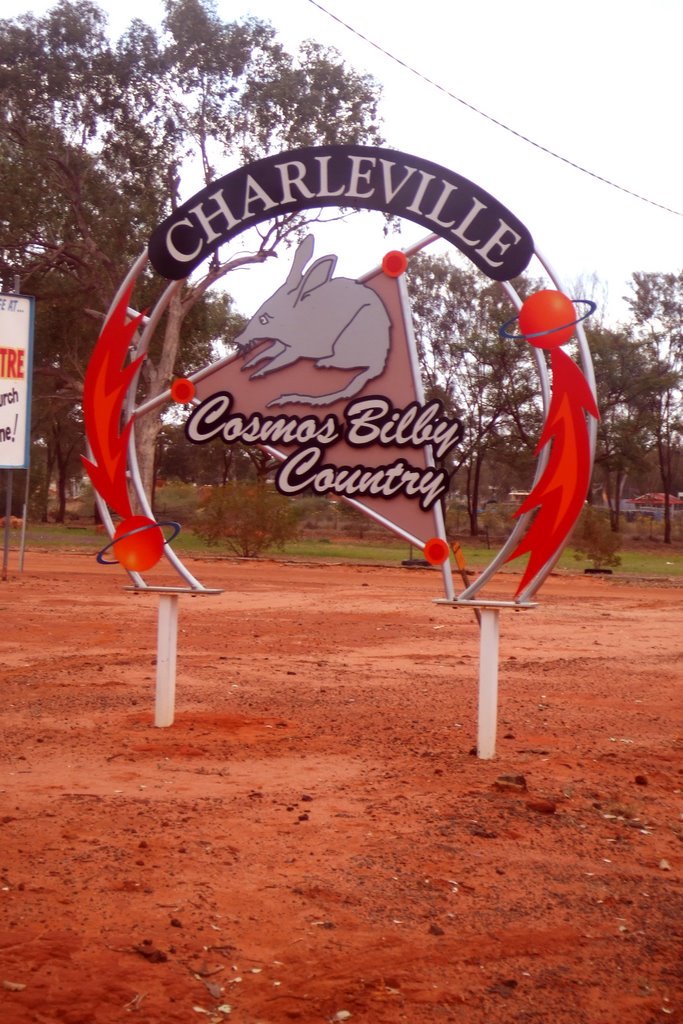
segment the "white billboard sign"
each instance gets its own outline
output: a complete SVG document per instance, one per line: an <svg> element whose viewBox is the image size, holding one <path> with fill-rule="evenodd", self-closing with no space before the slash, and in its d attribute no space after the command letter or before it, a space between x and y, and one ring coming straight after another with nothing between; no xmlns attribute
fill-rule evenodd
<svg viewBox="0 0 683 1024"><path fill-rule="evenodd" d="M0 469L28 468L29 462L31 397L34 321L34 298L15 294L0 293Z"/></svg>

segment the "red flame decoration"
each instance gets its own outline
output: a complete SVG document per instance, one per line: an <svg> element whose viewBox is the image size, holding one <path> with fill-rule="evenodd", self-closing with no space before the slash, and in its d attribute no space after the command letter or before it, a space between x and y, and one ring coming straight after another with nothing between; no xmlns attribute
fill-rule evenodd
<svg viewBox="0 0 683 1024"><path fill-rule="evenodd" d="M538 507L538 512L529 530L507 561L528 553L530 557L515 596L519 595L548 561L560 551L579 515L587 494L591 468L589 436L584 410L598 420L599 414L592 392L581 370L560 348L554 348L551 354L553 385L549 411L535 456L554 438L548 463L540 479L514 515L518 517Z"/></svg>
<svg viewBox="0 0 683 1024"><path fill-rule="evenodd" d="M126 481L127 450L134 417L119 431L125 395L135 375L144 355L124 366L134 336L143 318L143 313L130 320L127 313L132 289L132 284L106 321L91 357L84 380L83 403L86 436L93 454L93 461L81 457L94 488L110 507L124 519L133 515Z"/></svg>

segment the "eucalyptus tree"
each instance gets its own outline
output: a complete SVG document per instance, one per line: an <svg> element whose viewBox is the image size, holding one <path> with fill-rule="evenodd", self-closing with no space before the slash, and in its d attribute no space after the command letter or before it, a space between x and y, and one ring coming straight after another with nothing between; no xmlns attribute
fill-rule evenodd
<svg viewBox="0 0 683 1024"><path fill-rule="evenodd" d="M662 366L653 358L650 346L635 335L631 326L626 325L614 330L601 326L587 328L587 335L595 373L598 407L601 413L598 425L594 477L594 486L599 486L608 501L612 530L619 531L622 498L628 479L635 479L646 470L649 455L654 445L657 418L655 412L661 395L675 380L662 372Z"/></svg>
<svg viewBox="0 0 683 1024"><path fill-rule="evenodd" d="M478 534L478 520L484 467L495 459L503 466L514 452L518 472L532 471L532 454L542 423L537 376L528 345L500 338L499 328L510 318L512 307L501 285L486 279L468 265L455 264L446 256L431 256L423 252L410 262L408 281L418 355L427 393L442 398L449 412L458 416L464 425L463 439L458 450L452 454L451 472L463 474L471 535ZM524 295L529 284L517 280L517 289Z"/></svg>
<svg viewBox="0 0 683 1024"><path fill-rule="evenodd" d="M631 283L631 293L627 300L632 311L636 335L648 349L651 365L663 383L653 396L651 405L652 423L660 480L664 496L664 541L670 544L672 537L670 496L681 483L681 448L683 441L683 271L676 273L633 273Z"/></svg>
<svg viewBox="0 0 683 1024"><path fill-rule="evenodd" d="M306 42L295 55L286 51L269 25L255 18L223 22L210 0L166 0L164 25L158 31L136 18L118 42L110 41L104 13L92 0L60 0L44 16L26 15L0 22L0 273L6 280L19 273L23 287L57 309L65 292L81 317L102 318L119 283L146 242L151 230L181 202L219 175L270 150L322 143L375 143L380 141L377 124L378 87L373 80L346 67L337 52ZM299 219L285 216L265 225L248 252L220 250L173 295L157 340L144 364L142 381L147 400L163 393L174 375L185 372L216 339L229 339L236 324L230 299L211 293L212 309L208 317L192 312L207 302L210 287L244 264L265 262L302 225ZM73 394L78 394L98 324L90 320L91 345L83 344L78 359L63 363L58 341L38 332L38 357L67 375ZM140 423L137 433L143 479L149 489L152 480L154 443L160 427L160 418L149 414ZM141 278L138 304L154 303L163 285L151 273Z"/></svg>

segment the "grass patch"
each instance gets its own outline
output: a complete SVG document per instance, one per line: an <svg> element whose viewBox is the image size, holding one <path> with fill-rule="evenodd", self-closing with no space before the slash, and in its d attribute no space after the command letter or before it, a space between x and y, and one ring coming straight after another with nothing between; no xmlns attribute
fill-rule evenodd
<svg viewBox="0 0 683 1024"><path fill-rule="evenodd" d="M287 543L280 553L293 558L305 558L340 561L361 561L398 563L409 557L409 545L390 541L385 543L374 541L365 542L355 541L302 540Z"/></svg>
<svg viewBox="0 0 683 1024"><path fill-rule="evenodd" d="M420 558L422 551L388 535L386 540L375 537L366 541L305 538L289 543L281 550L271 549L264 556L327 561L370 562L397 565L408 558ZM643 546L636 544L629 546L625 539L626 546L620 550L621 563L614 571L614 575L683 577L683 547L676 545ZM27 526L26 548L54 550L65 549L89 551L94 555L109 543L107 536L88 524L69 525L33 523ZM173 541L173 547L180 556L184 554L199 557L227 557L232 554L220 545L210 546L190 529L185 527ZM491 548L462 539L461 544L468 569L482 570L495 555L501 545L492 543ZM591 563L585 558L576 559L573 548L565 548L558 564L559 570L581 574ZM20 541L20 530L12 530L10 534L10 548L17 551ZM521 569L524 563L520 558L519 563L511 563L510 569Z"/></svg>
<svg viewBox="0 0 683 1024"><path fill-rule="evenodd" d="M660 551L648 549L642 550L636 548L630 549L622 548L618 553L621 560L620 565L613 569L615 575L624 574L644 576L656 576L679 577L683 576L683 550L678 546L672 546L667 550ZM581 572L592 564L585 558L576 559L572 549L568 548L564 551L559 563L559 568L569 571Z"/></svg>

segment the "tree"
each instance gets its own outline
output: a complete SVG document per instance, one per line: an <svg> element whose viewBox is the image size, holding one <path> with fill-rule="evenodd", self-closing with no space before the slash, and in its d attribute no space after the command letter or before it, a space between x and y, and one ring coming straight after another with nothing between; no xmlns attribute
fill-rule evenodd
<svg viewBox="0 0 683 1024"><path fill-rule="evenodd" d="M583 557L589 560L595 569L604 569L618 566L621 562L621 557L617 554L620 544L619 535L611 529L610 519L608 514L587 504L583 510L578 524L572 535L572 542L577 560Z"/></svg>
<svg viewBox="0 0 683 1024"><path fill-rule="evenodd" d="M609 504L611 527L617 533L619 529L621 500L627 479L645 468L647 456L654 441L652 432L653 420L652 413L667 382L653 365L649 345L634 336L631 328L626 326L614 331L600 325L587 331L594 369L600 419L598 425L595 469Z"/></svg>
<svg viewBox="0 0 683 1024"><path fill-rule="evenodd" d="M60 0L42 19L29 15L0 22L0 274L21 274L23 288L59 309L61 287L84 318L88 309L101 316L153 227L178 205L180 194L196 192L196 177L204 185L236 163L262 155L267 149L334 142L378 142L377 114L378 88L370 78L348 70L337 53L310 41L294 55L286 53L270 26L256 19L222 22L210 0L167 0L163 31L160 35L137 19L114 46L107 37L105 16L92 0ZM263 226L249 252L218 251L194 277L174 292L140 378L146 400L162 395L174 376L197 364L199 352L220 338L229 341L235 330L230 301L224 298L222 316L199 316L211 286L244 264L264 262L301 227L301 218L283 217ZM159 415L142 416L135 430L143 483L151 491ZM51 352L52 369L64 375L74 396L79 392L96 330L67 366L56 349ZM137 300L141 308L155 303L161 288L153 274L142 275Z"/></svg>
<svg viewBox="0 0 683 1024"><path fill-rule="evenodd" d="M471 535L477 536L484 464L495 456L504 462L514 450L520 463L519 450L525 453L526 468L530 468L533 449L540 429L541 417L536 397L535 373L528 346L502 339L499 334L500 325L510 318L510 305L500 285L482 278L471 266L454 265L447 257L421 254L411 260L408 277L416 341L427 397L441 397L449 414L458 415L464 424L464 436L459 450L452 455L451 471L464 471L466 496ZM525 294L529 284L518 281L516 286Z"/></svg>
<svg viewBox="0 0 683 1024"><path fill-rule="evenodd" d="M53 480L56 484L57 502L55 517L58 522L64 522L68 487L82 476L81 454L84 450L84 430L79 388L72 375L82 352L89 346L89 322L81 315L77 293L68 287L52 289L57 281L47 282L36 316L32 409L32 430L31 477L34 490L41 494L40 519L48 521L50 490Z"/></svg>
<svg viewBox="0 0 683 1024"><path fill-rule="evenodd" d="M661 483L664 494L664 540L668 545L672 541L670 496L674 491L678 479L683 426L683 272L675 273L634 273L631 282L631 294L627 299L633 314L637 335L649 349L651 364L662 382L662 388L653 396L652 411L652 422Z"/></svg>
<svg viewBox="0 0 683 1024"><path fill-rule="evenodd" d="M155 461L155 480L176 481L201 485L224 485L230 480L242 480L251 477L252 465L247 447L241 444L227 445L218 438L202 446L201 451L186 438L183 424L164 423L157 439Z"/></svg>

